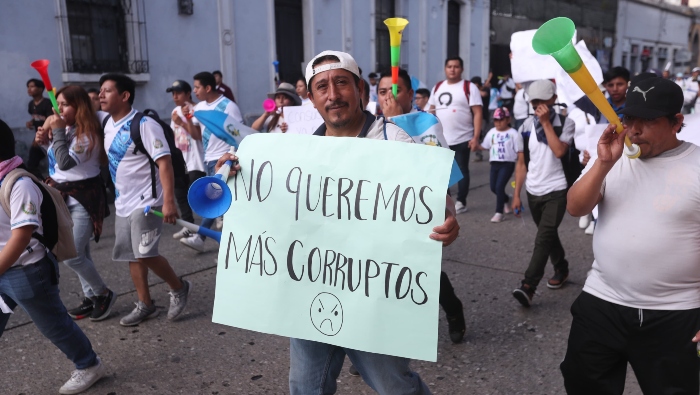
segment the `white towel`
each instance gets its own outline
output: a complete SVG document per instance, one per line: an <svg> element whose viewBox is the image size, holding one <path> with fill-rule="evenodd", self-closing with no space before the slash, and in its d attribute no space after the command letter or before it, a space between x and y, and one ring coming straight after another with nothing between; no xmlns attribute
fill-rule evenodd
<svg viewBox="0 0 700 395"><path fill-rule="evenodd" d="M13 313L12 309L9 308L1 297L0 298L0 311L5 314L13 314Z"/></svg>

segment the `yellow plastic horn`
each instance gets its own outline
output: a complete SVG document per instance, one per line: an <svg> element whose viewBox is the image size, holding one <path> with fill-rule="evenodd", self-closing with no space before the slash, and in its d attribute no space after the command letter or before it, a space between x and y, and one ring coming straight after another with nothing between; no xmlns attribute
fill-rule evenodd
<svg viewBox="0 0 700 395"><path fill-rule="evenodd" d="M534 35L532 42L533 48L540 55L551 55L568 74L611 124L615 124L618 133L624 130L621 121L598 87L574 46L572 42L575 31L575 25L569 18L559 17L550 20L543 24ZM625 135L625 143L624 152L631 159L638 158L641 153L639 146L632 144L629 138Z"/></svg>
<svg viewBox="0 0 700 395"><path fill-rule="evenodd" d="M400 49L402 34L403 31L409 22L407 19L401 18L387 18L384 22L388 28L390 33L391 68L392 76L392 93L396 98L398 85L400 57Z"/></svg>

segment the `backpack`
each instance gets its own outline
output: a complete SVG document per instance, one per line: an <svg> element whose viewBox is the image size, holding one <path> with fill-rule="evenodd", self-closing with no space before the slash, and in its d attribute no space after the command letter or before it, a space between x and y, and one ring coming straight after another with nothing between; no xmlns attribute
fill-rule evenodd
<svg viewBox="0 0 700 395"><path fill-rule="evenodd" d="M11 217L10 206L10 201L12 189L16 181L23 177L29 178L40 188L43 198L40 208L44 235L34 232L32 236L47 248L55 256L58 261L64 261L77 256L73 235L73 221L69 210L60 192L54 188L42 182L27 170L20 168L16 168L7 174L0 187L0 204L7 215Z"/></svg>
<svg viewBox="0 0 700 395"><path fill-rule="evenodd" d="M574 140L569 146L567 153L563 156L560 159L567 183L567 190L571 187L581 174L583 167L580 162L579 157L580 151L576 148ZM527 169L528 168L530 158L529 145L530 132L534 121L532 116L525 121L521 127L524 147L524 156ZM559 114L561 126L553 126L556 135L561 136L565 122L566 116Z"/></svg>
<svg viewBox="0 0 700 395"><path fill-rule="evenodd" d="M185 160L181 150L176 147L174 133L170 125L161 120L157 112L151 109L146 109L143 113L137 112L131 120L130 131L130 137L135 146L133 153L137 155L140 151L145 154L149 161L151 171L152 195L153 199L157 198L156 180L156 169L158 166L148 153L143 144L140 127L141 120L146 115L154 120L161 126L170 151L170 155L173 169L176 188L186 188L188 181L187 169ZM102 124L103 130L111 116L106 116Z"/></svg>

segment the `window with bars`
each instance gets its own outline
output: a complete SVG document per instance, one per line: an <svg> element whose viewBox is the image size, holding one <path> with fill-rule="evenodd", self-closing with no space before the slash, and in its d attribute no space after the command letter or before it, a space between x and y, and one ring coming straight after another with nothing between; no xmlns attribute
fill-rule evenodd
<svg viewBox="0 0 700 395"><path fill-rule="evenodd" d="M391 66L390 37L388 27L384 24L384 20L396 16L394 0L376 0L375 19L375 36L376 60L375 71L380 72L384 72L390 70Z"/></svg>
<svg viewBox="0 0 700 395"><path fill-rule="evenodd" d="M118 72L130 74L141 74L149 72L148 55L146 38L145 5L144 0L64 0L65 7L60 18L62 23L64 38L64 71L69 73L100 74L107 72Z"/></svg>

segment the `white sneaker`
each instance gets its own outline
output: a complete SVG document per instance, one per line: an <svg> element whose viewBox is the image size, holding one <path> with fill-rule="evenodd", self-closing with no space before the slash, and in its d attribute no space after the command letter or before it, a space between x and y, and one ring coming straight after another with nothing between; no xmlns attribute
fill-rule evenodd
<svg viewBox="0 0 700 395"><path fill-rule="evenodd" d="M491 220L492 223L498 223L504 221L504 214L500 213L495 213Z"/></svg>
<svg viewBox="0 0 700 395"><path fill-rule="evenodd" d="M465 213L469 210L468 209L465 205L458 201L455 204L456 214Z"/></svg>
<svg viewBox="0 0 700 395"><path fill-rule="evenodd" d="M579 222L579 228L583 229L587 229L589 225L591 222L591 214L590 214L580 217Z"/></svg>
<svg viewBox="0 0 700 395"><path fill-rule="evenodd" d="M505 203L504 206L504 214L511 214L512 212L512 211L510 203ZM512 201L512 197L510 196L509 202Z"/></svg>
<svg viewBox="0 0 700 395"><path fill-rule="evenodd" d="M215 220L214 228L219 231L221 231L223 227L223 217L217 217Z"/></svg>
<svg viewBox="0 0 700 395"><path fill-rule="evenodd" d="M180 239L189 237L193 235L193 233L188 229L184 227L180 231L174 234L173 233L173 238L176 239Z"/></svg>
<svg viewBox="0 0 700 395"><path fill-rule="evenodd" d="M593 235L594 233L595 226L595 222L594 221L590 221L590 223L586 229L585 230L585 234L589 235Z"/></svg>
<svg viewBox="0 0 700 395"><path fill-rule="evenodd" d="M204 241L199 235L195 234L191 236L186 238L181 238L180 241L183 244L199 252L204 252Z"/></svg>
<svg viewBox="0 0 700 395"><path fill-rule="evenodd" d="M106 374L106 370L99 357L97 357L97 362L94 366L84 369L79 369L72 372L71 377L59 390L59 394L78 394L88 389Z"/></svg>

